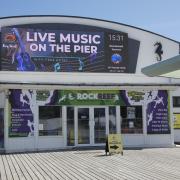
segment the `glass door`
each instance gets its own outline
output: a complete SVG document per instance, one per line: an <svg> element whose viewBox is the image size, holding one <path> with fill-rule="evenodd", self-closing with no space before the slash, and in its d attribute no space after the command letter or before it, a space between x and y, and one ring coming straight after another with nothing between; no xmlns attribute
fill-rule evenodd
<svg viewBox="0 0 180 180"><path fill-rule="evenodd" d="M106 106L90 106L92 107L83 106L79 107L79 106L74 108L67 107L67 145L75 146L94 145L100 145L104 144L106 140L106 136L110 133L115 133L120 131L118 130L117 132L117 126L116 121L117 123L116 107L114 106L110 107Z"/></svg>
<svg viewBox="0 0 180 180"><path fill-rule="evenodd" d="M67 146L74 146L75 144L75 133L74 129L75 127L74 118L75 120L74 116L75 118L74 111L74 107L67 107Z"/></svg>
<svg viewBox="0 0 180 180"><path fill-rule="evenodd" d="M90 144L90 117L89 108L84 108L84 107L82 108L78 108L78 122L77 120L78 126L78 133L77 131L78 135L77 134L78 138L77 136L78 142L78 144Z"/></svg>
<svg viewBox="0 0 180 180"><path fill-rule="evenodd" d="M105 108L94 108L94 128L93 126L94 130L94 143L97 144L101 143L105 143L106 137L106 128L107 124L106 117Z"/></svg>

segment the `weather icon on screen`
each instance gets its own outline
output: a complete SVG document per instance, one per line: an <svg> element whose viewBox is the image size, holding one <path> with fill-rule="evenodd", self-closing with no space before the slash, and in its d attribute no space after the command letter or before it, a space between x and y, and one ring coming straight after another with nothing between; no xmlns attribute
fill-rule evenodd
<svg viewBox="0 0 180 180"><path fill-rule="evenodd" d="M111 57L111 61L115 64L120 64L118 63L122 62L122 56L119 54L113 54Z"/></svg>

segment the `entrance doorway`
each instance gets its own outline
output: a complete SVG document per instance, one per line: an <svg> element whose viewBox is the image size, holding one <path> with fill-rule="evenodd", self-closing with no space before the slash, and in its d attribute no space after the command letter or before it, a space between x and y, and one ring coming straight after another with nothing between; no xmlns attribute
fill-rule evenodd
<svg viewBox="0 0 180 180"><path fill-rule="evenodd" d="M67 107L67 145L70 146L88 146L99 145L104 144L106 139L106 135L110 133L116 133L116 120L117 122L116 115L116 107L114 106L98 106L90 107L82 106L78 106L76 107ZM114 109L114 111L111 110Z"/></svg>
<svg viewBox="0 0 180 180"><path fill-rule="evenodd" d="M106 130L106 126L108 126L108 122L106 116L106 107L77 107L77 131L76 129L77 135L77 145L93 145L103 143L105 143L106 135L108 133Z"/></svg>

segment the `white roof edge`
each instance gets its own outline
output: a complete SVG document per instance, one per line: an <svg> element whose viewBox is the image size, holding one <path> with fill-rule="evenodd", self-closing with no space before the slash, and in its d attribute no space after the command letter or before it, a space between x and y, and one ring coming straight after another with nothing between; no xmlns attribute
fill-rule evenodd
<svg viewBox="0 0 180 180"><path fill-rule="evenodd" d="M173 57L158 63L142 68L141 71L142 73L148 76L159 76L170 72L175 71L180 69L180 55L178 55Z"/></svg>

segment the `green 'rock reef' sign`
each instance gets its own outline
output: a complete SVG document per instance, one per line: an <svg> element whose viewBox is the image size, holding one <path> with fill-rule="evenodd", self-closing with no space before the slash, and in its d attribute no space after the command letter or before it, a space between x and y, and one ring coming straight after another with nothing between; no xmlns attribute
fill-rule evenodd
<svg viewBox="0 0 180 180"><path fill-rule="evenodd" d="M116 105L123 104L123 102L120 96L120 91L118 90L62 90L60 91L59 92L59 96L57 104L62 105Z"/></svg>

